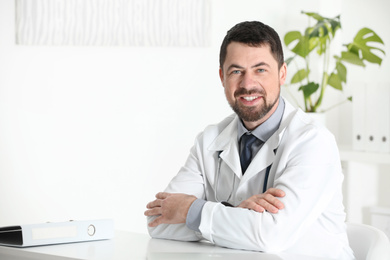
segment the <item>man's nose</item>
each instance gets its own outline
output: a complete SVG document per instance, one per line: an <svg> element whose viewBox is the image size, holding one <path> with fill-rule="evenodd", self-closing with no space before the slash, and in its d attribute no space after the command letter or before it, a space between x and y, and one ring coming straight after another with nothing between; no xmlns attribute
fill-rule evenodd
<svg viewBox="0 0 390 260"><path fill-rule="evenodd" d="M245 73L242 77L241 83L240 86L242 88L248 89L252 89L252 88L256 87L256 81L254 75L251 74L253 73Z"/></svg>

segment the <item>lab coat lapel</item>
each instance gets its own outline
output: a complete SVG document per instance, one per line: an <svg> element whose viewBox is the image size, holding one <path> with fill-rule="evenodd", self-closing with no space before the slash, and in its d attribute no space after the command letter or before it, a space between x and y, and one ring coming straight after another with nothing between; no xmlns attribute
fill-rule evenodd
<svg viewBox="0 0 390 260"><path fill-rule="evenodd" d="M292 112L296 110L290 105L285 99L285 109L279 129L265 142L263 146L252 160L247 169L244 176L243 175L242 184L257 174L261 172L270 165L274 163L276 156L276 152L282 140L284 132L292 119L295 113Z"/></svg>
<svg viewBox="0 0 390 260"><path fill-rule="evenodd" d="M263 145L263 146L252 160L247 169L244 176L242 181L244 182L248 180L257 174L261 172L274 162L276 155L275 157L275 152L279 145L279 133L277 130Z"/></svg>
<svg viewBox="0 0 390 260"><path fill-rule="evenodd" d="M237 115L230 123L217 137L211 144L208 149L211 151L220 151L220 157L229 168L235 173L238 178L242 179L241 183L245 182L266 168L273 163L274 163L276 155L275 153L283 137L285 130L295 113L292 112L297 110L285 100L285 109L279 129L265 142L263 146L254 158L248 167L245 175L242 174L239 154L239 150L237 138L237 124L239 119Z"/></svg>
<svg viewBox="0 0 390 260"><path fill-rule="evenodd" d="M239 179L242 176L240 163L237 136L238 135L237 130L237 123L238 117L236 116L232 121L217 137L211 144L208 149L211 151L218 151L220 152L219 156L223 161L237 176Z"/></svg>

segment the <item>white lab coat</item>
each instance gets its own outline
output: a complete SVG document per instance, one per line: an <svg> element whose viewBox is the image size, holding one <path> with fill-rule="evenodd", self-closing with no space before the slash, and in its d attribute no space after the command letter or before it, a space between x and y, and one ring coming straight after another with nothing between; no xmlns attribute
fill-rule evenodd
<svg viewBox="0 0 390 260"><path fill-rule="evenodd" d="M343 178L337 146L333 136L327 129L316 123L299 109L294 108L286 101L285 111L279 129L268 139L252 161L244 175L242 175L239 157L239 148L237 138L237 122L239 118L235 115L230 116L218 124L209 126L197 137L185 165L168 185L166 192L191 194L208 201L203 208L201 218L200 233L188 229L185 224L161 225L155 228L148 228L151 237L191 241L205 239L220 246L232 248L268 252L286 252L339 259L353 259L353 253L349 246L346 231L344 208L342 202L342 184ZM263 192L265 169L272 164L266 188L274 187L281 189L287 194L281 200L286 207L275 214L267 212L261 213L246 209L227 207L215 201L226 200L231 192L230 203L237 206L243 200ZM220 166L219 178L215 177ZM148 223L154 218L149 216Z"/></svg>

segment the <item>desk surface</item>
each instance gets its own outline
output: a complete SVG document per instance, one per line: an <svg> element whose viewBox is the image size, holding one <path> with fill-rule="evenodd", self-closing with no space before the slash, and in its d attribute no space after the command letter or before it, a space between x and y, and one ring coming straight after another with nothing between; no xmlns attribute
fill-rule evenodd
<svg viewBox="0 0 390 260"><path fill-rule="evenodd" d="M129 259L133 260L144 259L152 260L201 259L213 259L268 260L279 260L283 259L290 260L309 260L321 259L311 257L294 255L280 254L267 254L258 252L235 250L218 247L206 242L185 242L156 239L151 239L147 234L139 234L122 231L116 231L114 239L110 240L56 245L25 248L17 248L0 246L0 259L15 260L39 260L68 260L72 259L93 260L120 260Z"/></svg>

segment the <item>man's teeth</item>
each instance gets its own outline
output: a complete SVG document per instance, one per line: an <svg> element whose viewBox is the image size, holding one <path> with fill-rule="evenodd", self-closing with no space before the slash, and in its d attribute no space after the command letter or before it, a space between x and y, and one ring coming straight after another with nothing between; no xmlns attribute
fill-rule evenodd
<svg viewBox="0 0 390 260"><path fill-rule="evenodd" d="M255 96L251 96L249 97L243 97L244 99L248 101L252 101L256 99L257 98L259 97Z"/></svg>

